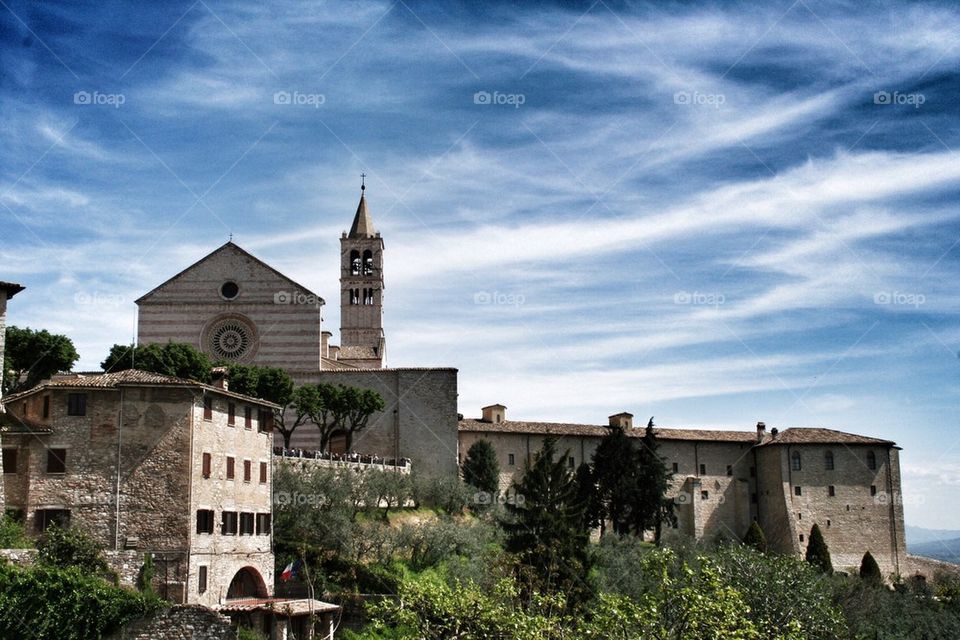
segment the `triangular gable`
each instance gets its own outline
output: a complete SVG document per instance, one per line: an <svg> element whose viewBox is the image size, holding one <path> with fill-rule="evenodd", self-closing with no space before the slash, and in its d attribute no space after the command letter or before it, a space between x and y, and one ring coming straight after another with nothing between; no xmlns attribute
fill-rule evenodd
<svg viewBox="0 0 960 640"><path fill-rule="evenodd" d="M192 272L200 268L206 263L221 256L227 252L231 252L243 258L247 258L273 275L286 283L292 288L305 295L314 296L319 304L324 305L325 301L317 294L308 288L298 283L231 241L228 242L184 269L134 301L138 305L160 291L168 287Z"/></svg>

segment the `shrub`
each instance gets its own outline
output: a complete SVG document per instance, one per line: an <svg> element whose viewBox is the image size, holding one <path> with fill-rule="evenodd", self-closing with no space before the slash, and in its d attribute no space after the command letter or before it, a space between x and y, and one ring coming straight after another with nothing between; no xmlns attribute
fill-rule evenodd
<svg viewBox="0 0 960 640"><path fill-rule="evenodd" d="M743 539L743 543L748 546L753 548L761 553L765 553L767 550L767 542L763 531L757 521L753 521Z"/></svg>
<svg viewBox="0 0 960 640"><path fill-rule="evenodd" d="M833 571L832 563L828 547L824 539L821 531L818 525L814 524L811 530L805 557L807 561L824 573L830 575Z"/></svg>
<svg viewBox="0 0 960 640"><path fill-rule="evenodd" d="M59 568L66 568L75 567L89 574L102 577L110 575L108 567L97 544L81 530L75 527L62 528L54 525L49 528L40 539L37 546L38 550L37 562L41 564Z"/></svg>
<svg viewBox="0 0 960 640"><path fill-rule="evenodd" d="M33 541L26 533L23 524L19 522L14 518L8 515L4 515L0 520L0 548L9 549L15 549L32 548L34 545Z"/></svg>
<svg viewBox="0 0 960 640"><path fill-rule="evenodd" d="M859 572L860 578L869 584L880 585L883 583L882 574L878 564L870 552L868 551L864 553Z"/></svg>

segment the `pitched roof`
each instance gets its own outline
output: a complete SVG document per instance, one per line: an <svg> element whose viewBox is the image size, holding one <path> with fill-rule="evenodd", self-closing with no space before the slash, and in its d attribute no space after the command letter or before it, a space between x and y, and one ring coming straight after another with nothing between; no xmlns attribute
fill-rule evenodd
<svg viewBox="0 0 960 640"><path fill-rule="evenodd" d="M108 373L79 373L58 375L30 389L3 398L5 403L49 388L72 389L110 389L131 386L162 386L200 388L210 392L274 408L280 408L275 403L233 392L211 385L191 380L133 369Z"/></svg>
<svg viewBox="0 0 960 640"><path fill-rule="evenodd" d="M7 299L11 298L15 295L26 288L22 285L15 283L3 281L0 281L0 290L3 290L7 292Z"/></svg>
<svg viewBox="0 0 960 640"><path fill-rule="evenodd" d="M587 436L601 437L609 433L609 427L597 425L527 421L508 421L493 423L475 419L464 419L459 422L459 430L466 432L509 433L540 435ZM895 445L893 441L852 434L829 429L800 427L786 429L773 437L768 431L761 446L788 444L869 444L889 446ZM743 443L757 444L757 431L714 430L658 427L654 429L655 436L662 440ZM629 437L643 437L645 429L636 428L625 431Z"/></svg>
<svg viewBox="0 0 960 640"><path fill-rule="evenodd" d="M146 299L162 288L175 280L185 273L195 268L220 253L228 249L232 249L245 257L250 259L279 277L294 285L302 292L306 294L313 295L322 306L326 302L317 294L306 287L294 281L287 276L231 241L229 241L216 249L158 285L148 292L134 301L138 304Z"/></svg>
<svg viewBox="0 0 960 640"><path fill-rule="evenodd" d="M367 211L364 194L361 194L360 200L348 237L352 238L369 237L374 237L376 234L372 221Z"/></svg>
<svg viewBox="0 0 960 640"><path fill-rule="evenodd" d="M559 423L524 421L506 421L499 423L492 423L474 419L464 419L459 422L459 430L469 432L487 432L556 435L570 435L604 437L611 429L607 426L570 423ZM679 440L756 443L756 432L737 431L681 429L654 428L655 437L665 440ZM630 437L643 437L646 429L636 428L625 431Z"/></svg>
<svg viewBox="0 0 960 640"><path fill-rule="evenodd" d="M0 412L0 433L5 434L21 434L30 435L49 434L54 431L48 426L39 424L7 412Z"/></svg>
<svg viewBox="0 0 960 640"><path fill-rule="evenodd" d="M893 441L848 433L830 429L801 427L799 428L789 428L778 433L776 437L768 436L762 446L785 444L861 444L894 445Z"/></svg>

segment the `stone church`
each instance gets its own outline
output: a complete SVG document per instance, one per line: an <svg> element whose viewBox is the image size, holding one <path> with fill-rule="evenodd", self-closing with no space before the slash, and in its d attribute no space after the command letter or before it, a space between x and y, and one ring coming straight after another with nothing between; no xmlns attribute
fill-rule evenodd
<svg viewBox="0 0 960 640"><path fill-rule="evenodd" d="M384 240L374 226L363 190L350 229L340 237L340 345L330 344L333 334L322 326L324 299L310 288L292 280L232 242L228 242L137 299L139 344L174 342L190 343L215 359L287 369L297 384L327 382L374 390L384 398L386 406L354 440L354 450L395 458L408 458L421 470L455 474L458 465L457 370L453 368L386 368L386 341L383 324L384 266ZM295 432L291 446L310 450L319 444L319 431L308 423Z"/></svg>
<svg viewBox="0 0 960 640"><path fill-rule="evenodd" d="M300 384L329 382L376 390L387 406L354 441L354 451L392 458L409 458L420 472L456 474L468 447L480 438L492 443L498 455L504 489L520 476L547 436L559 437L570 468L588 461L609 425L624 426L632 437L641 437L644 429L634 429L630 413L612 415L608 426L507 420L503 405L485 406L481 419L465 419L457 414L457 370L453 368L395 368L386 366L386 338L382 321L385 279L384 240L375 228L362 191L350 230L340 238L340 344L331 344L333 334L322 327L323 298L306 286L297 283L230 241L139 298L139 343L188 342L218 360L282 367ZM774 551L802 554L812 524L819 524L840 568L855 567L865 551L870 550L886 574L907 573L898 447L893 442L825 429L766 430L762 422L756 428L736 431L657 429L664 457L674 473L671 494L677 505L678 524L666 535L703 539L742 537L753 519L760 522ZM319 432L307 423L294 434L293 447L315 449Z"/></svg>

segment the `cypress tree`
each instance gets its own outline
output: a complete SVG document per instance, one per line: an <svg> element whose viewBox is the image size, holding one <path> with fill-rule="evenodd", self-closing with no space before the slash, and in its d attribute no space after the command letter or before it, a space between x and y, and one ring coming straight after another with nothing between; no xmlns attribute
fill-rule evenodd
<svg viewBox="0 0 960 640"><path fill-rule="evenodd" d="M587 462L582 462L577 469L574 480L576 484L577 499L582 508L582 528L588 532L599 525L596 484L593 472Z"/></svg>
<svg viewBox="0 0 960 640"><path fill-rule="evenodd" d="M508 502L505 507L510 517L502 523L506 533L506 549L516 556L521 584L527 593L562 593L566 595L568 604L575 606L589 599L591 594L586 580L592 563L588 548L589 536L583 527L583 506L579 501L577 484L564 463L566 456L556 457L556 438L548 437L532 465L528 465L520 483L514 483L512 489L517 498L513 503Z"/></svg>
<svg viewBox="0 0 960 640"><path fill-rule="evenodd" d="M469 447L463 466L463 477L465 482L479 490L488 493L492 498L499 489L499 467L495 451L491 443L486 440L479 440Z"/></svg>
<svg viewBox="0 0 960 640"><path fill-rule="evenodd" d="M810 532L809 540L806 552L806 560L817 568L822 572L828 574L832 574L833 570L832 563L828 547L817 524L814 524Z"/></svg>
<svg viewBox="0 0 960 640"><path fill-rule="evenodd" d="M767 542L763 531L757 521L753 521L743 539L744 544L753 548L762 553L766 553L767 549Z"/></svg>
<svg viewBox="0 0 960 640"><path fill-rule="evenodd" d="M883 583L882 574L878 564L869 550L864 555L861 564L859 574L861 579L870 584L875 585L879 585Z"/></svg>

